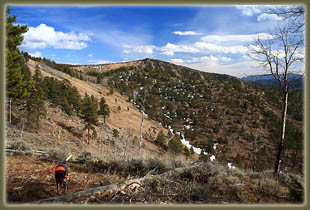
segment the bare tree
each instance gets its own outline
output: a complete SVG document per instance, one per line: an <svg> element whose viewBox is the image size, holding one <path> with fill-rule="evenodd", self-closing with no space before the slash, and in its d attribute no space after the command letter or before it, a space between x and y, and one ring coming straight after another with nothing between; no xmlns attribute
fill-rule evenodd
<svg viewBox="0 0 310 210"><path fill-rule="evenodd" d="M252 137L252 144L253 160L253 166L252 168L253 172L257 171L257 156L260 149L261 140L260 139L256 132L254 132L251 137Z"/></svg>
<svg viewBox="0 0 310 210"><path fill-rule="evenodd" d="M293 27L291 28L291 32L296 33L302 32L305 30L304 25L305 27L304 20L304 16L305 10L304 6L300 5L293 5L291 6L269 7L266 8L264 12L268 14L274 14L280 17L285 21L289 22Z"/></svg>
<svg viewBox="0 0 310 210"><path fill-rule="evenodd" d="M148 92L146 88L144 88L144 90L143 95L138 103L140 107L141 112L141 116L140 133L140 137L139 148L138 152L140 155L140 151L142 146L143 132L142 133L143 129L143 126L145 106L146 98L148 94ZM136 99L137 92L134 92L134 98Z"/></svg>
<svg viewBox="0 0 310 210"><path fill-rule="evenodd" d="M282 110L281 121L282 123L281 136L278 144L276 160L274 168L274 175L278 174L281 166L283 149L283 145L285 138L285 130L287 114L289 87L288 81L289 74L299 72L303 67L300 62L303 62L304 52L304 37L303 33L297 33L292 29L296 26L291 23L287 23L285 22L278 25L275 30L275 33L271 33L271 38L267 40L263 40L258 36L254 38L255 45L248 45L249 52L249 56L260 64L271 74L278 84L280 88L282 95L282 102L281 100Z"/></svg>

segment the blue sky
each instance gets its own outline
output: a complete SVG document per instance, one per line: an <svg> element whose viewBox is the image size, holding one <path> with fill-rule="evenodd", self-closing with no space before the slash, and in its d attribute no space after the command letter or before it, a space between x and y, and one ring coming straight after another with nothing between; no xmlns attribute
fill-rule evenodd
<svg viewBox="0 0 310 210"><path fill-rule="evenodd" d="M19 48L35 56L46 57L59 63L82 64L114 63L149 58L158 59L208 72L215 72L239 77L263 72L253 61L248 59L246 45L251 43L252 37L259 33L261 38L270 39L269 29L276 25L281 18L275 15L265 14L262 6L97 6L16 6L11 6L11 15L17 15L17 24L27 24L30 30L25 34L23 43Z"/></svg>

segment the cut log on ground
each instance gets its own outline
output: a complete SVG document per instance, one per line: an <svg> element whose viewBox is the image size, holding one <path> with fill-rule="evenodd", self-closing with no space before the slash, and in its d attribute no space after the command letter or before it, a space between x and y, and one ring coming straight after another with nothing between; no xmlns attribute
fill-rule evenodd
<svg viewBox="0 0 310 210"><path fill-rule="evenodd" d="M38 201L34 201L27 204L39 204L56 203L60 203L69 202L74 199L86 196L89 196L93 194L101 192L102 193L110 193L110 192L123 190L127 187L132 185L133 184L137 185L137 183L140 184L146 178L144 177L142 178L140 178L131 180L121 183L114 184L110 185L93 188L83 191L76 192L71 194L58 196L40 200Z"/></svg>

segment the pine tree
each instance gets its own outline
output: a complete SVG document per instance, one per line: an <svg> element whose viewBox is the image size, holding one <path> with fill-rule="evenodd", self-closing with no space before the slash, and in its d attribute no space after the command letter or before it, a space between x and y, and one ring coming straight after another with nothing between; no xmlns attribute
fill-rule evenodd
<svg viewBox="0 0 310 210"><path fill-rule="evenodd" d="M164 133L161 131L163 130L161 130L158 135L155 141L156 143L157 144L162 147L162 148L167 149L166 140Z"/></svg>
<svg viewBox="0 0 310 210"><path fill-rule="evenodd" d="M42 75L40 69L38 65L36 65L35 68L35 72L33 76L33 80L34 88L31 89L30 95L26 101L27 118L29 123L30 123L31 127L35 127L38 133L39 129L40 119L41 118L46 116L45 98L45 94L42 87L42 80L43 82Z"/></svg>
<svg viewBox="0 0 310 210"><path fill-rule="evenodd" d="M109 116L110 112L109 106L106 103L106 101L104 97L102 97L99 104L99 109L98 113L99 115L103 115L104 119L104 123L106 123L105 119Z"/></svg>
<svg viewBox="0 0 310 210"><path fill-rule="evenodd" d="M22 53L20 53L17 47L22 43L23 39L22 33L26 33L28 29L26 25L22 26L18 25L13 25L14 22L16 22L16 16L9 16L10 10L11 9L7 8L6 13L6 33L7 37L6 44L6 60L7 76L6 80L8 97L13 99L24 100L31 94L27 90L31 84L27 83L24 78L23 69L25 72L25 67L24 65L25 61Z"/></svg>
<svg viewBox="0 0 310 210"><path fill-rule="evenodd" d="M169 149L172 154L176 155L182 152L183 148L183 146L180 140L179 136L175 136L174 138L169 141L168 145Z"/></svg>
<svg viewBox="0 0 310 210"><path fill-rule="evenodd" d="M38 134L40 121L41 118L46 116L45 98L44 93L41 87L40 86L36 86L36 87L32 89L30 96L27 99L26 103L27 119L28 123L29 121L30 126L36 129Z"/></svg>
<svg viewBox="0 0 310 210"><path fill-rule="evenodd" d="M84 97L81 109L81 117L84 119L85 127L88 131L88 145L90 141L90 130L92 130L94 135L96 135L95 125L96 127L98 124L98 103L96 98L92 95L91 97L87 95L87 92Z"/></svg>

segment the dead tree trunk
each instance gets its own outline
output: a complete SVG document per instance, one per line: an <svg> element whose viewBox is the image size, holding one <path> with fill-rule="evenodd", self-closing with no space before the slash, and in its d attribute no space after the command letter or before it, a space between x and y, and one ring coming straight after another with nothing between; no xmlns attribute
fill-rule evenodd
<svg viewBox="0 0 310 210"><path fill-rule="evenodd" d="M90 140L90 128L88 128L88 139L87 143L89 144Z"/></svg>
<svg viewBox="0 0 310 210"><path fill-rule="evenodd" d="M143 126L144 116L144 112L142 111L141 123L140 128L140 140L138 153L140 154L140 152L142 144L142 136L143 138L142 132Z"/></svg>
<svg viewBox="0 0 310 210"><path fill-rule="evenodd" d="M281 116L282 121L281 138L278 144L278 147L276 159L274 171L274 175L278 175L280 171L282 161L283 151L283 145L285 137L286 118L287 111L288 99L288 91L285 91L283 95L283 100L282 117Z"/></svg>
<svg viewBox="0 0 310 210"><path fill-rule="evenodd" d="M9 121L11 126L12 118L12 116L11 118L12 114L12 108L10 107L12 107L11 103L12 105L12 100L11 97L9 101L10 110L10 114Z"/></svg>
<svg viewBox="0 0 310 210"><path fill-rule="evenodd" d="M20 137L21 141L23 136L24 122L26 120L22 119L22 125L21 130Z"/></svg>
<svg viewBox="0 0 310 210"><path fill-rule="evenodd" d="M39 127L40 121L39 123L40 115L38 115L37 118L37 132L35 133L39 133Z"/></svg>
<svg viewBox="0 0 310 210"><path fill-rule="evenodd" d="M101 141L101 156L103 159L104 147L104 138L102 138Z"/></svg>

